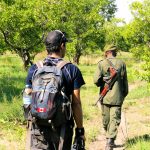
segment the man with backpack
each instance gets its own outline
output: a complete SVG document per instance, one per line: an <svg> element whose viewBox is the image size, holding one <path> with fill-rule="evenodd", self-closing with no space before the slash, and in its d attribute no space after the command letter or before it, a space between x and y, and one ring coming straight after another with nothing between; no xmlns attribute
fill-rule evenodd
<svg viewBox="0 0 150 150"><path fill-rule="evenodd" d="M32 98L30 106L30 113L29 117L30 123L29 127L30 133L30 146L31 150L71 150L74 122L74 120L76 124L75 135L75 141L79 143L78 150L84 150L84 133L83 120L82 107L80 97L80 87L85 84L84 80L80 71L76 66L69 62L67 62L62 59L65 55L67 39L64 33L58 30L54 30L56 31L49 32L45 40L45 44L48 55L43 61L40 61L30 67L26 80L26 87L24 92L29 95L31 94Z"/></svg>
<svg viewBox="0 0 150 150"><path fill-rule="evenodd" d="M102 112L102 116L103 126L106 133L107 142L106 146L106 150L112 150L114 146L114 140L116 139L118 127L121 121L121 108L125 97L127 96L128 92L128 82L127 77L126 66L124 62L116 57L117 53L117 47L113 45L106 45L104 49L105 51L105 56L106 58L102 60L98 63L98 66L94 76L94 82L99 88L100 86L100 96L99 101L101 104Z"/></svg>

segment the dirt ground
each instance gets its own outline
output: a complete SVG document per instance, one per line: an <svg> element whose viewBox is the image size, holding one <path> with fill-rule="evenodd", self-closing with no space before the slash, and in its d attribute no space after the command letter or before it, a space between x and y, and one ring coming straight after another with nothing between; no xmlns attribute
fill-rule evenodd
<svg viewBox="0 0 150 150"><path fill-rule="evenodd" d="M128 149L125 145L127 139L130 139L148 134L150 134L150 125L149 127L150 121L150 114L146 112L143 114L144 109L147 104L149 105L150 97L143 99L138 99L137 102L136 106L132 105L133 106L128 106L128 108L123 107L121 124L120 125L117 138L115 142L116 146L114 149L115 150L124 150ZM99 127L100 132L95 141L91 142L86 149L87 150L104 150L105 148L106 140L104 131L101 126L100 129ZM22 145L18 145L18 144L12 141L8 141L7 139L2 138L3 136L3 134L0 130L0 150L24 150L22 149L19 148L22 147ZM137 85L138 84L134 84L130 86L130 90L131 90L138 86L141 86L141 84ZM92 124L94 121L93 119ZM20 143L22 143L21 140Z"/></svg>
<svg viewBox="0 0 150 150"><path fill-rule="evenodd" d="M116 148L115 146L114 150L124 150L125 148L125 142L128 136L127 132L126 123L125 116L123 112L122 114L122 120L120 126L118 130L118 134L117 138L115 142ZM97 138L96 137L96 141L92 142L89 147L88 150L103 150L105 149L106 141L105 134L103 129L101 129L101 131Z"/></svg>
<svg viewBox="0 0 150 150"><path fill-rule="evenodd" d="M150 102L150 97L147 98L138 100L139 105L138 103L136 106L130 106L126 109L123 107L121 123L119 127L118 132L117 138L115 142L116 148L115 146L114 150L124 150L128 149L125 144L128 139L130 139L141 136L145 135L150 134L150 127L146 124L149 124L150 122L150 115L148 114L143 115L142 112L141 112L144 107L145 104ZM101 128L100 134L99 134L94 142L90 143L90 145L87 150L105 150L106 140L105 134L103 129ZM130 91L137 87L142 85L142 83L139 83L138 86L135 82L135 84L130 85L129 90Z"/></svg>

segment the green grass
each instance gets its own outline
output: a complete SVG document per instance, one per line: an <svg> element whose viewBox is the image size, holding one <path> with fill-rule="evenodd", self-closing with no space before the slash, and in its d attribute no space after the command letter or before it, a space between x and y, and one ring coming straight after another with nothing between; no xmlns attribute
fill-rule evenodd
<svg viewBox="0 0 150 150"><path fill-rule="evenodd" d="M22 104L22 91L24 87L26 73L22 67L23 65L20 59L17 55L12 55L14 54L10 55L1 56L0 63L0 69L1 67L0 76L0 103L1 101L0 110L0 119L2 119L8 121L13 121L13 119L16 123L16 118L20 120L19 121L23 120L19 117L23 115L21 113L19 116L21 106Z"/></svg>
<svg viewBox="0 0 150 150"><path fill-rule="evenodd" d="M0 108L0 123L13 122L18 123L22 123L24 121L23 117L22 102L21 98L15 97L13 98L13 102L7 102L1 103Z"/></svg>
<svg viewBox="0 0 150 150"><path fill-rule="evenodd" d="M13 55L7 55L1 56L0 63L0 140L2 137L10 142L19 142L18 146L21 147L16 150L23 149L25 142L24 143L25 135L25 131L23 114L22 107L22 96L21 92L24 87L25 82L25 78L27 73L24 71L22 62L20 58L16 55L12 54ZM80 68L86 83L81 89L81 98L84 115L84 123L86 134L86 143L87 147L90 142L94 140L100 131L101 125L100 120L101 122L101 112L98 107L92 105L97 101L98 97L99 88L96 87L93 83L93 76L97 66L97 61L99 60L98 56L94 56L94 60L92 63L92 56L91 55L89 61L87 56L81 60L81 65L77 66ZM127 97L126 105L129 106L139 105L137 103L137 99L142 98L150 97L150 93L147 89L145 84L132 90ZM131 58L127 62L128 79L131 84L139 80L135 73L135 62L127 52L125 56ZM135 148L135 146L140 145L144 146L144 144L148 146L150 142L142 139L138 139L137 142L132 143L128 141L128 146L131 150ZM149 114L149 105L143 106L145 109L142 114ZM0 149L7 150L6 146L0 144ZM126 61L127 59L123 55L119 56ZM143 150L145 149L140 149Z"/></svg>
<svg viewBox="0 0 150 150"><path fill-rule="evenodd" d="M145 135L133 138L133 139L128 140L128 148L126 149L131 150L149 150L150 148L150 135L146 134Z"/></svg>
<svg viewBox="0 0 150 150"><path fill-rule="evenodd" d="M24 122L22 107L22 95L21 95L23 87L24 87L26 72L24 71L22 62L18 56L13 54L9 54L1 56L0 63L0 139L4 142L0 143L0 149L5 150L6 150L11 147L8 146L9 144L20 147L18 150L23 150L23 146L25 134L25 128L21 127ZM10 149L15 149L15 146ZM17 146L15 142L19 143L17 144Z"/></svg>
<svg viewBox="0 0 150 150"><path fill-rule="evenodd" d="M25 132L25 128L26 130L25 126L18 125L17 123L11 122L6 122L4 123L0 123L0 149L4 150L8 150L8 149L12 150L16 149L17 150L24 150L25 136L26 138Z"/></svg>
<svg viewBox="0 0 150 150"><path fill-rule="evenodd" d="M134 89L130 92L129 93L127 97L125 98L128 100L139 99L144 98L150 96L150 92L146 84L143 85L138 87Z"/></svg>
<svg viewBox="0 0 150 150"><path fill-rule="evenodd" d="M11 56L7 55L5 56L1 56L0 63L0 102L7 101L13 101L13 97L20 95L23 88L24 87L25 75L26 74L22 66L24 65L22 63L18 56L14 55Z"/></svg>

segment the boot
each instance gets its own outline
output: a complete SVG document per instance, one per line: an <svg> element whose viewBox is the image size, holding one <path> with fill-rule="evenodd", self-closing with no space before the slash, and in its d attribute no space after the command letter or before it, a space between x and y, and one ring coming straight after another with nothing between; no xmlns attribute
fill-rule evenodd
<svg viewBox="0 0 150 150"><path fill-rule="evenodd" d="M114 143L114 139L113 138L109 138L108 140L107 138L107 142L106 145L105 150L113 150L113 148L115 144Z"/></svg>
<svg viewBox="0 0 150 150"><path fill-rule="evenodd" d="M106 145L105 150L113 150L113 147L112 147L108 145Z"/></svg>
<svg viewBox="0 0 150 150"><path fill-rule="evenodd" d="M109 145L113 147L115 144L114 143L114 139L112 138L108 138L107 141L107 145Z"/></svg>

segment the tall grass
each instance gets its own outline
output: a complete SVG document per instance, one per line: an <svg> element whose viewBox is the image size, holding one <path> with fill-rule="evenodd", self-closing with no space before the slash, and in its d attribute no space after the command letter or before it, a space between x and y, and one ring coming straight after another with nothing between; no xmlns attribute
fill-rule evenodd
<svg viewBox="0 0 150 150"><path fill-rule="evenodd" d="M17 150L21 150L24 146L25 132L25 126L22 127L24 121L22 107L22 96L21 92L24 87L25 79L27 73L24 71L22 62L18 56L13 54L9 55L1 56L0 63L0 139L3 137L4 140L8 140L10 142L20 142L17 145ZM96 139L97 135L99 134L102 127L101 120L101 111L97 106L93 106L98 98L99 89L93 83L93 76L97 66L97 62L101 59L99 55L87 56L81 57L81 64L77 67L79 67L83 75L84 79L86 83L81 89L81 98L84 115L84 123L86 134L86 143L87 147L90 142ZM128 53L123 54L118 57L120 57L126 61L127 61L128 77L129 82L132 83L136 82L138 79L134 72L135 62L132 58ZM145 85L131 91L127 98L128 101L126 102L129 108L128 103L136 104L135 98L142 98L144 94L146 98L149 94L145 89ZM6 150L9 149L4 146L6 145L0 143L0 149ZM38 55L35 59L35 61L40 60L44 58L44 56ZM132 143L129 147L130 149L136 145ZM140 142L135 143L140 145ZM149 144L146 140L147 146ZM14 150L14 148L9 150ZM148 113L147 111L144 113Z"/></svg>
<svg viewBox="0 0 150 150"><path fill-rule="evenodd" d="M149 150L150 148L150 135L146 134L145 135L133 138L133 139L128 140L128 150Z"/></svg>
<svg viewBox="0 0 150 150"><path fill-rule="evenodd" d="M25 135L24 134L24 128L22 128L22 124L24 121L22 107L22 98L21 93L24 86L24 83L26 72L24 71L22 62L18 56L10 53L5 55L1 56L0 63L0 140L0 149L6 150L8 149L12 150L17 148L17 150L22 149L23 149L22 144L24 140ZM11 149L9 145L13 147ZM16 142L18 142L17 146Z"/></svg>
<svg viewBox="0 0 150 150"><path fill-rule="evenodd" d="M146 83L143 82L143 85L142 85L138 87L138 86L134 88L130 93L129 91L128 97L127 95L126 99L131 100L143 98L150 96L150 92Z"/></svg>
<svg viewBox="0 0 150 150"><path fill-rule="evenodd" d="M13 101L13 97L17 95L20 95L22 89L24 85L25 75L25 71L23 69L22 65L23 65L21 61L17 55L4 55L6 56L1 56L0 63L0 102L5 101L3 100L9 101Z"/></svg>

